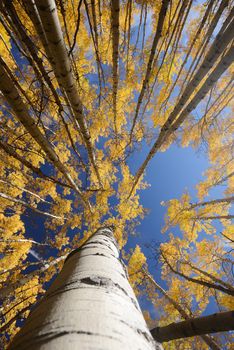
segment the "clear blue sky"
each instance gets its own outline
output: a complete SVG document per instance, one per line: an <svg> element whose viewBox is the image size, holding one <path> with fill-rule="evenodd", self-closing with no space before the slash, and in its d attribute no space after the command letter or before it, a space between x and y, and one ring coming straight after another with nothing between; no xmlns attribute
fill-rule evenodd
<svg viewBox="0 0 234 350"><path fill-rule="evenodd" d="M164 217L167 209L159 203L163 201L167 201L173 198L178 198L187 190L191 196L193 203L197 201L196 194L197 196L196 185L204 178L202 174L210 165L205 152L199 152L191 147L184 148L173 145L166 151L157 153L151 161L147 169L145 179L151 185L148 189L140 191L140 202L151 211L145 217L137 228L139 235L130 237L126 247L126 249L132 248L137 244L141 246L142 250L148 259L149 270L157 281L160 282L163 287L167 289L165 282L161 280L160 275L161 275L160 266L156 264L156 260L148 257L153 253L146 245L150 243L163 242L168 239L168 233L162 234L161 230L164 225ZM134 173L144 159L150 148L145 145L141 152L135 153L133 157L128 161L132 172ZM148 301L141 297L140 301L141 307L150 311L152 317L156 317L156 311ZM211 313L216 311L215 304L211 301L205 313ZM217 198L221 191L217 188L213 193ZM180 234L178 228L173 230L174 233Z"/></svg>
<svg viewBox="0 0 234 350"><path fill-rule="evenodd" d="M144 206L146 208L150 209L150 213L146 215L142 222L138 227L137 231L140 233L140 237L135 237L131 238L129 245L133 246L133 242L142 246L144 243L148 243L153 240L156 241L161 242L166 239L167 235L160 232L164 224L164 216L166 212L166 208L159 204L163 201L167 201L173 198L179 198L186 189L192 197L193 201L196 201L196 189L195 187L203 178L202 174L207 168L209 164L207 157L204 153L199 153L191 147L184 148L173 145L167 151L158 153L154 157L151 161L147 169L145 179L151 185L148 189L140 191L141 202ZM130 170L134 173L144 159L148 151L148 147L144 145L142 152L134 154L134 156L129 160Z"/></svg>

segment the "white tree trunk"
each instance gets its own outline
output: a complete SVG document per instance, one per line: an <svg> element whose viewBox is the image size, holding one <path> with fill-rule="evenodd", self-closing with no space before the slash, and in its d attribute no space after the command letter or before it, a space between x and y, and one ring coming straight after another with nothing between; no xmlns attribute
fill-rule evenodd
<svg viewBox="0 0 234 350"><path fill-rule="evenodd" d="M24 326L13 341L9 349L58 350L76 350L110 350L129 349L148 350L162 349L161 345L154 341L148 329L133 291L128 281L125 269L119 258L119 251L111 229L106 227L98 230L80 249L76 250L69 255L62 270L36 309L31 313Z"/></svg>

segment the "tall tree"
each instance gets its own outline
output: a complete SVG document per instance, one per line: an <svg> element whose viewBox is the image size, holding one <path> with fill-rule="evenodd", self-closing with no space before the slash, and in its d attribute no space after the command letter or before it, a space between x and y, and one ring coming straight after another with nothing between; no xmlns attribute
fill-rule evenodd
<svg viewBox="0 0 234 350"><path fill-rule="evenodd" d="M110 348L119 349L120 345L130 349L136 345L141 349L160 349L161 345L155 344L149 332L137 301L127 280L127 276L119 257L119 250L111 228L105 227L100 229L81 247L70 254L66 259L63 269L38 306L30 315L25 325L11 344L9 349L24 349L45 347L49 349L60 349L78 347L83 349L98 348ZM89 307L92 302L92 308Z"/></svg>
<svg viewBox="0 0 234 350"><path fill-rule="evenodd" d="M74 0L70 1L54 0L2 0L0 4L0 125L1 132L0 151L0 272L2 337L0 347L4 348L18 331L19 321L27 317L33 305L41 299L54 275L58 273L67 255L79 247L100 227L115 225L114 234L123 258L128 264L130 279L137 296L144 290L142 274L139 270L147 263L140 245L128 249L132 242L129 238L147 211L141 203L139 192L148 186L143 177L152 158L175 142L182 147L191 146L207 154L210 163L203 179L197 185L198 199L185 195L167 202L166 229L178 225L181 233L169 234L160 248L161 279L166 281L165 293L186 312L186 318L202 316L210 297L221 311L230 311L233 290L232 233L233 171L233 126L232 115L233 101L233 15L232 0L199 1L185 0L127 0ZM161 312L159 325L164 326L177 321L178 314L164 302L165 310L160 307L161 298L152 298ZM205 349L209 346L222 347L224 336L214 337L203 335L198 344ZM135 154L138 163L138 152L145 152L147 142L150 150L133 176L131 158ZM180 340L181 349L194 346L195 339ZM141 332L136 336L147 343L148 330ZM123 335L134 330L122 321ZM214 187L225 190L216 197L213 192ZM165 349L178 344L179 339L165 345ZM69 258L63 270L73 261Z"/></svg>

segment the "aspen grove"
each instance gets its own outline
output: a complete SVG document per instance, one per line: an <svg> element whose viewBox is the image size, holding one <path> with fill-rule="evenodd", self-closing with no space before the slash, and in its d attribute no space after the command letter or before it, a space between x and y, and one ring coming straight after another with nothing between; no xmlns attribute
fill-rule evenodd
<svg viewBox="0 0 234 350"><path fill-rule="evenodd" d="M232 348L234 324L234 288L233 259L234 227L233 223L234 181L233 105L234 11L233 0L1 0L0 5L0 251L0 349L107 349L223 350ZM207 157L207 168L196 188L196 198L187 190L178 197L161 203L165 210L164 226L160 235L167 238L156 244L149 239L149 255L143 253L143 247L132 243L132 237L142 219L147 220L147 208L143 207L141 197L150 185L147 181L147 170L151 167L152 161L175 144L179 147L190 147ZM143 150L144 158L134 172L130 163ZM154 258L154 267L149 268L149 256ZM139 300L151 307L140 309ZM145 241L148 233L143 232Z"/></svg>

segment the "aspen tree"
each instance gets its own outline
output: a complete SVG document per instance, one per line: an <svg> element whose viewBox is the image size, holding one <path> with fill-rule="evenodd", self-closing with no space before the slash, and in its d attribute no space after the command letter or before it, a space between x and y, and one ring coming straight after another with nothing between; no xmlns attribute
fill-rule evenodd
<svg viewBox="0 0 234 350"><path fill-rule="evenodd" d="M119 257L119 250L111 228L105 227L99 229L82 247L68 256L60 274L36 309L32 312L23 328L10 345L9 349L30 349L33 345L34 349L65 349L80 348L84 349L97 348L107 349L111 348L118 349L122 346L126 349L131 349L136 346L140 349L161 349L161 345L154 343L143 317L139 305L127 280L127 276ZM89 307L92 302L92 308Z"/></svg>
<svg viewBox="0 0 234 350"><path fill-rule="evenodd" d="M117 127L116 123L117 113L117 98L118 82L119 78L118 77L119 72L118 74L119 44L119 10L120 12L119 4L119 0L112 0L111 2L111 6L112 28L112 48L113 54L112 52L113 64L112 62L113 68L112 76L113 82L113 106L114 122L115 132L117 135Z"/></svg>
<svg viewBox="0 0 234 350"><path fill-rule="evenodd" d="M102 339L122 346L137 347L139 338L143 348L153 348L152 338L137 307L131 312L131 301L124 291L125 286L138 306L135 296L144 302L148 298L154 305L144 314L149 321L154 313L158 317L153 326L173 330L166 337L171 339L174 329L171 323L203 317L211 299L214 312L220 310L227 312L233 309L233 226L231 222L234 184L232 100L233 96L233 10L231 0L200 1L106 0L27 0L3 0L0 5L0 213L0 284L1 306L0 348L6 348L33 308L26 326L32 329L39 321L43 336L35 335L39 345L39 339L63 342L69 344L77 337L96 343L89 347L103 349ZM159 152L167 150L174 143L181 147L191 146L197 151L207 154L209 165L197 187L197 199L186 194L168 201L163 243L154 252L165 288L161 287L160 277L152 284L141 268L146 270L147 260L137 234L136 227L147 213L142 204L140 192L148 187L143 176L151 160ZM114 319L115 314L100 313L100 322L95 324L94 318L86 319L94 309L89 301L80 321L76 324L73 294L75 283L80 296L88 290L94 302L109 302L108 297L128 300L130 304L116 303L113 307L121 306L126 319ZM165 350L197 348L201 350L231 348L231 336L226 333L170 340L164 343ZM57 300L64 300L63 306L71 305L69 295L73 304L67 314L64 308L65 333L60 337L49 334L41 317L33 317L43 310L49 318L55 317L47 305ZM120 249L120 255L127 264L133 293L117 257L117 251L110 235L103 238L112 241L90 247L94 231L111 225L116 226L114 234ZM91 273L97 272L99 260L103 267L99 277L94 277L94 284L76 282L73 272L77 269L85 279L82 258L86 259ZM123 291L112 283L105 285L107 271L113 271L111 265L119 268L109 277L124 280ZM43 295L57 273L57 283L67 290L54 296L51 288L43 300ZM74 317L74 327L85 327L90 334L68 332L71 313ZM91 334L101 325L100 334L111 331L112 315L116 334L111 338ZM96 248L110 252L108 259L97 250L94 257L86 253ZM139 159L145 159L134 176L132 170ZM23 341L24 329L13 342ZM64 275L73 282L62 286ZM213 189L216 185L221 194L215 198ZM134 318L139 321L138 333L134 329ZM75 250L65 263L66 256ZM162 241L157 230L157 240ZM147 231L142 238L147 241Z"/></svg>

